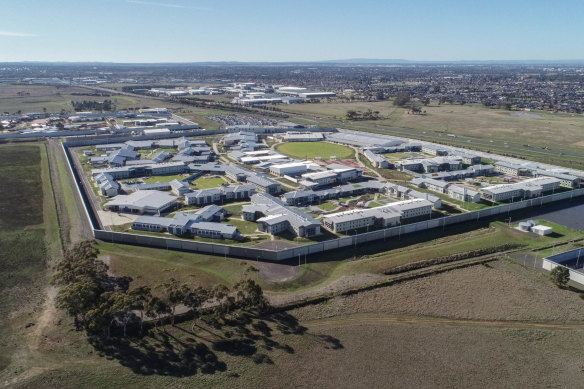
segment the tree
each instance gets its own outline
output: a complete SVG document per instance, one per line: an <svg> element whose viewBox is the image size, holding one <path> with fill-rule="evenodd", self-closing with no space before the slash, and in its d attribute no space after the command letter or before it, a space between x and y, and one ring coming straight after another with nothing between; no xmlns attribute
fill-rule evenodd
<svg viewBox="0 0 584 389"><path fill-rule="evenodd" d="M144 315L148 308L148 303L152 298L151 289L146 286L142 286L131 290L128 292L128 296L130 299L131 305L131 309L139 311L140 317L140 335L144 334L143 333L143 325Z"/></svg>
<svg viewBox="0 0 584 389"><path fill-rule="evenodd" d="M133 301L132 297L124 292L117 291L110 294L109 298L111 306L110 310L115 320L122 325L123 329L123 336L126 337L127 333L127 326L130 322L135 316L132 311L133 307Z"/></svg>
<svg viewBox="0 0 584 389"><path fill-rule="evenodd" d="M155 325L156 327L158 322L163 326L163 319L165 315L170 313L170 309L168 305L158 297L153 297L148 303L146 313L148 317L156 318Z"/></svg>
<svg viewBox="0 0 584 389"><path fill-rule="evenodd" d="M398 93L393 102L393 105L401 107L405 106L410 100L410 96L407 93L401 92L399 93Z"/></svg>
<svg viewBox="0 0 584 389"><path fill-rule="evenodd" d="M191 329L192 332L196 324L197 319L200 317L202 305L208 300L210 296L210 292L206 289L202 287L198 287L190 291L190 292L186 297L184 302L187 307L190 308L193 315L193 323Z"/></svg>
<svg viewBox="0 0 584 389"><path fill-rule="evenodd" d="M553 283L560 288L565 288L567 285L570 279L570 273L568 268L561 266L557 266L550 272L550 277Z"/></svg>
<svg viewBox="0 0 584 389"><path fill-rule="evenodd" d="M95 246L94 241L86 240L76 244L70 249L65 251L62 259L55 265L55 272L53 276L53 282L58 285L64 285L72 283L76 281L78 277L87 276L99 283L104 282L107 277L108 266L101 261L97 260L99 252Z"/></svg>
<svg viewBox="0 0 584 389"><path fill-rule="evenodd" d="M87 321L87 313L96 306L102 291L101 285L92 278L86 275L81 275L73 282L66 285L60 289L56 297L56 306L67 311L68 314L74 317L76 325L79 329L79 321L86 327Z"/></svg>
<svg viewBox="0 0 584 389"><path fill-rule="evenodd" d="M256 309L261 311L267 307L268 303L263 294L263 291L260 285L255 281L251 279L247 279L239 282L234 286L236 293L236 302L238 307L245 310L252 310Z"/></svg>
<svg viewBox="0 0 584 389"><path fill-rule="evenodd" d="M183 303L190 292L189 287L185 284L181 284L173 278L171 278L170 281L160 285L166 293L166 297L165 301L170 309L171 319L171 325L174 326L175 322L175 316L176 308L179 304Z"/></svg>
<svg viewBox="0 0 584 389"><path fill-rule="evenodd" d="M93 309L89 310L87 314L87 329L94 331L103 330L105 336L109 339L111 331L111 326L115 321L115 306L116 298L114 292L105 292L100 296L99 303L96 303Z"/></svg>
<svg viewBox="0 0 584 389"><path fill-rule="evenodd" d="M211 295L215 301L214 310L215 315L219 317L223 317L228 314L234 309L235 305L235 298L229 294L230 290L226 286L222 285L218 285L213 288Z"/></svg>

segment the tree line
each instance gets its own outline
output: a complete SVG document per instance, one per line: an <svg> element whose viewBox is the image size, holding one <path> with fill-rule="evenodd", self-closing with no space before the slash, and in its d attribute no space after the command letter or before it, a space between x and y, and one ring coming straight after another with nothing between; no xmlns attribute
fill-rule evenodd
<svg viewBox="0 0 584 389"><path fill-rule="evenodd" d="M76 112L87 111L96 111L107 112L116 111L116 105L109 99L107 99L102 102L96 101L89 101L85 100L81 101L70 101L73 107Z"/></svg>
<svg viewBox="0 0 584 389"><path fill-rule="evenodd" d="M252 279L243 279L231 289L221 284L209 289L198 286L192 286L172 278L152 288L146 286L130 287L132 279L128 277L112 277L108 275L108 266L98 259L99 252L94 241L82 241L65 251L63 258L56 264L52 282L60 287L56 299L56 305L73 318L76 328L85 330L92 334L100 334L109 338L113 327L121 331L126 338L130 329L137 335L144 335L144 323L150 319L155 327L164 327L167 320L174 326L178 308L181 307L192 321L193 330L198 320L203 314L210 314L219 320L228 316L233 317L244 311L262 312L268 308L268 304L259 285Z"/></svg>

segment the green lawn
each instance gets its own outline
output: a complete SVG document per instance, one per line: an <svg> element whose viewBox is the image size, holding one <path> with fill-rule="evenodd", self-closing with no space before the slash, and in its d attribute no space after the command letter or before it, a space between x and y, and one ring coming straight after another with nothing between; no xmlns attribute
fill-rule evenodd
<svg viewBox="0 0 584 389"><path fill-rule="evenodd" d="M354 151L349 147L341 145L323 142L285 142L287 143L282 143L276 146L276 150L284 154L293 158L304 159L314 159L318 157L328 161L333 155L338 159L348 159L354 157Z"/></svg>
<svg viewBox="0 0 584 389"><path fill-rule="evenodd" d="M234 226L243 234L252 234L256 232L257 232L257 224L253 222L245 221L240 218L236 217L232 217L223 222L226 223L230 224Z"/></svg>
<svg viewBox="0 0 584 389"><path fill-rule="evenodd" d="M192 182L191 181L191 186L200 189L215 188L223 184L226 184L226 182L223 178L219 177L201 177Z"/></svg>
<svg viewBox="0 0 584 389"><path fill-rule="evenodd" d="M143 181L148 184L152 183L163 182L168 182L173 180L176 179L180 181L186 178L186 176L180 175L166 175L162 176L152 176L145 179Z"/></svg>
<svg viewBox="0 0 584 389"><path fill-rule="evenodd" d="M327 201L318 205L319 208L325 211L331 211L339 207L338 206L335 202L329 201Z"/></svg>
<svg viewBox="0 0 584 389"><path fill-rule="evenodd" d="M243 204L236 204L234 205L228 205L222 206L224 209L230 212L236 213L240 213L242 212Z"/></svg>

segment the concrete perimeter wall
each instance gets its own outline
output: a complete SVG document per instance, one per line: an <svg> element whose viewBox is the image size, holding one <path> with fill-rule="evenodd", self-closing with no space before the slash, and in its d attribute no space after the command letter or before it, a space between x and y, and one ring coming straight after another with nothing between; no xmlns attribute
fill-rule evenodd
<svg viewBox="0 0 584 389"><path fill-rule="evenodd" d="M93 208L87 205L87 197L76 171L72 166L72 162L67 147L109 143L103 139L87 139L63 142L63 147L80 196L83 200L86 214L94 230L94 238L109 242L204 253L221 256L227 256L274 261L281 261L325 252L346 247L354 247L375 241L388 239L435 228L446 228L451 225L507 214L514 211L579 197L584 195L584 188L554 194L541 197L493 207L481 210L413 223L346 237L279 250L275 250L186 240L161 236L159 237L118 232L107 231L100 229L98 219ZM192 131L200 136L221 133L221 129L216 131ZM152 139L152 137L131 137L131 139ZM122 138L111 138L111 142L121 142Z"/></svg>
<svg viewBox="0 0 584 389"><path fill-rule="evenodd" d="M312 255L346 247L354 247L375 241L388 239L423 231L434 228L446 228L451 225L466 222L474 222L480 219L501 215L518 210L573 198L584 195L584 188L566 192L564 192L538 198L461 214L383 229L351 236L279 250L262 249L250 247L233 246L216 243L199 242L163 237L157 237L99 230L94 230L95 238L114 243L134 244L154 247L206 253L217 255L233 256L252 259L279 261Z"/></svg>
<svg viewBox="0 0 584 389"><path fill-rule="evenodd" d="M562 264L579 258L584 262L584 248L577 249L568 251L548 257L543 259L542 267L546 270L550 271L556 267L560 266L568 268L567 267ZM568 267L570 274L570 280L584 286L584 274L580 271L569 268Z"/></svg>

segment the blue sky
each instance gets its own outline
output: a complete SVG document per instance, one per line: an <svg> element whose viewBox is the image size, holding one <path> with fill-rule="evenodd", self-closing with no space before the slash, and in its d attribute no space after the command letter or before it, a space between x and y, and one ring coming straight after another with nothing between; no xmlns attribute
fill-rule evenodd
<svg viewBox="0 0 584 389"><path fill-rule="evenodd" d="M584 1L498 0L359 0L286 0L213 0L0 0L0 6L3 16L0 26L0 61L98 61L131 62L262 61L302 61L355 58L380 58L422 60L463 60L584 59Z"/></svg>

